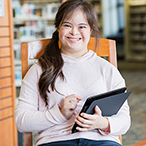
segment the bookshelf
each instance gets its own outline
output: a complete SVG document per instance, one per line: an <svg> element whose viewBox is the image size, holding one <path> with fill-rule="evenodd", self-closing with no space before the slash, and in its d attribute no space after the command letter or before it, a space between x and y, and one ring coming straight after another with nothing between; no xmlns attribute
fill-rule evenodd
<svg viewBox="0 0 146 146"><path fill-rule="evenodd" d="M126 21L125 38L126 56L126 59L130 61L146 61L146 0L127 0L126 2L125 0L126 16Z"/></svg>
<svg viewBox="0 0 146 146"><path fill-rule="evenodd" d="M14 43L15 61L15 84L17 88L20 88L21 84L21 43L34 40L46 38L51 38L54 31L55 30L54 25L54 21L55 15L61 3L61 0L40 0L42 1L36 0L27 0L27 4L25 0L17 0L13 1L12 0L13 12L13 16L14 36ZM19 94L16 95L19 96Z"/></svg>

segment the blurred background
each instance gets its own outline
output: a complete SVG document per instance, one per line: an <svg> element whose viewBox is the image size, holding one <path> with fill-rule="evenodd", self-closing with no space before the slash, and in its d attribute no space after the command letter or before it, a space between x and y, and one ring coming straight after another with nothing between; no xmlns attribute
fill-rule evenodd
<svg viewBox="0 0 146 146"><path fill-rule="evenodd" d="M99 27L101 38L105 38L112 39L116 40L117 54L118 64L118 68L125 79L128 91L133 91L128 100L131 112L132 123L130 129L126 134L122 136L123 142L123 146L131 146L146 139L146 0L87 0L92 4L96 12L98 17ZM14 58L16 94L18 98L21 85L21 43L34 40L46 38L51 38L54 30L54 18L59 6L64 1L60 0L12 0L13 18L12 17L13 25L13 32L14 34L13 47L15 54ZM18 145L23 146L23 134L18 132ZM2 7L1 2L4 0L0 0L0 8ZM16 105L17 103L17 98L16 97ZM143 143L144 146L146 143Z"/></svg>

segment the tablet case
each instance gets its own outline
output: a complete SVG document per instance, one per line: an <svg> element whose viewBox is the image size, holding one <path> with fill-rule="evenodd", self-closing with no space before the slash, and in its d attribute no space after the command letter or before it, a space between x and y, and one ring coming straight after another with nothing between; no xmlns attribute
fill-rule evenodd
<svg viewBox="0 0 146 146"><path fill-rule="evenodd" d="M87 99L80 113L84 112L85 113L90 114L94 114L94 109L97 104L102 112L102 116L110 116L116 114L119 110L123 104L129 96L131 92L124 92L126 91L126 87L122 88L108 92L91 97L87 98ZM77 132L76 127L79 126L75 123L72 129L72 133L73 133Z"/></svg>

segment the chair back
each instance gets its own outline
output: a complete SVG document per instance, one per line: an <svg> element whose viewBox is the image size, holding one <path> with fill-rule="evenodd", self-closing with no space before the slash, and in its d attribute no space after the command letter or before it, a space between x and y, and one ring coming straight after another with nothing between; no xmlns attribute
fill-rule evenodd
<svg viewBox="0 0 146 146"><path fill-rule="evenodd" d="M29 60L37 59L42 55L43 55L45 47L49 43L51 39L42 39L44 40L39 40L28 42L22 43L21 46L21 52L22 74L22 78L24 77L29 68ZM105 57L106 57L108 61L112 64L117 67L117 63L116 48L116 44L114 40L100 38L98 43L100 43L100 45L97 44L96 52L98 56ZM95 38L91 37L88 45L88 49L93 50L94 52L95 46Z"/></svg>
<svg viewBox="0 0 146 146"><path fill-rule="evenodd" d="M29 60L37 59L42 55L43 55L45 47L49 43L51 39L42 39L44 40L39 40L23 43L21 45L21 61L22 73L22 77L23 79L25 75L28 70L30 65ZM117 63L116 48L116 42L113 40L100 38L98 43L97 46L96 51L97 55L105 58L112 64L116 67L117 67ZM31 146L33 145L32 140L32 133L28 132L30 133L24 133L24 142L25 146ZM88 45L88 49L94 50L95 48L95 38L91 37ZM122 138L123 137L119 136L121 143L122 145ZM59 44L60 46L60 43Z"/></svg>

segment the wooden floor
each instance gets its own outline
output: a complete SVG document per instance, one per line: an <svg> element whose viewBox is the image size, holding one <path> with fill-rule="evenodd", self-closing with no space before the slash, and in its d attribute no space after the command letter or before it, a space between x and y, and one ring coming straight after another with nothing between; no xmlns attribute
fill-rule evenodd
<svg viewBox="0 0 146 146"><path fill-rule="evenodd" d="M134 65L134 62L130 67L130 63L127 63L127 65L124 61L123 65L120 61L121 64L119 64L119 69L124 78L125 78L128 90L128 91L132 91L132 93L129 98L128 100L131 112L131 116L132 122L131 126L129 130L126 134L122 136L123 140L123 146L146 146L146 67L146 63L143 63L143 65L138 64L140 63ZM129 67L126 66L129 65Z"/></svg>
<svg viewBox="0 0 146 146"><path fill-rule="evenodd" d="M141 141L131 146L146 146L146 140L142 140L144 141Z"/></svg>

